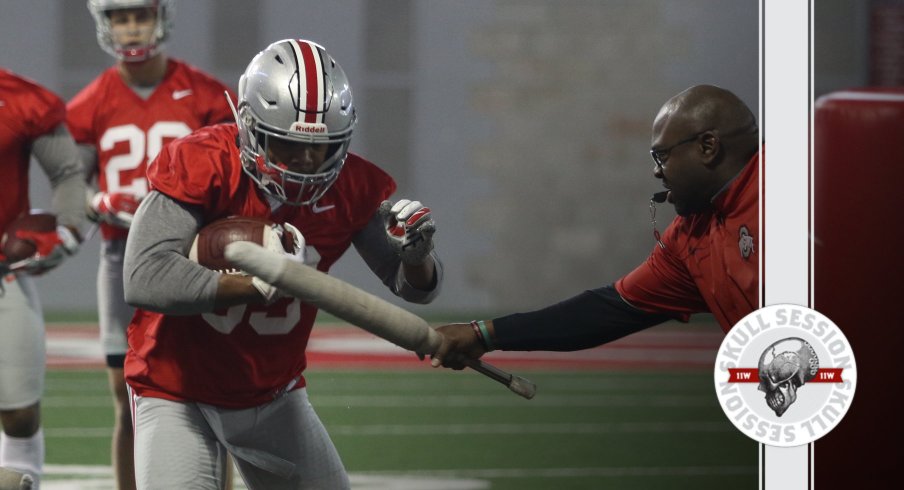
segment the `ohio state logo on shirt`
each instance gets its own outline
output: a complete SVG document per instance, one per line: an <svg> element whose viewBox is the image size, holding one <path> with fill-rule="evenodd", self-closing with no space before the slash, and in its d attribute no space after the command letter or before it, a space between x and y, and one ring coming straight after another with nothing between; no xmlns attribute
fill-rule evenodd
<svg viewBox="0 0 904 490"><path fill-rule="evenodd" d="M750 234L749 230L746 225L742 225L739 229L739 248L742 258L747 259L754 251L754 237Z"/></svg>

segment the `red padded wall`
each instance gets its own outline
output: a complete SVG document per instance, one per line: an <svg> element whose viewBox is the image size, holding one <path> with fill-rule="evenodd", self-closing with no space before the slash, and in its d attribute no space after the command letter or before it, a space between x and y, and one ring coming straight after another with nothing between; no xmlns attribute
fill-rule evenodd
<svg viewBox="0 0 904 490"><path fill-rule="evenodd" d="M830 433L815 443L815 489L886 488L892 482L902 480L904 410L897 393L900 383L895 372L904 365L904 259L902 255L902 197L904 186L904 88L837 91L818 99L815 106L814 149L814 308L826 315L840 327L850 342L857 361L858 382L852 405L842 422Z"/></svg>

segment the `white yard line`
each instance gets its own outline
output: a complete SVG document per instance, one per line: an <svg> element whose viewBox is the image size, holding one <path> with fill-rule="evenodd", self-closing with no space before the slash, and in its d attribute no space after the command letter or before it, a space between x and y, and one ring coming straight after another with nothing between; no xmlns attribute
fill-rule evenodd
<svg viewBox="0 0 904 490"><path fill-rule="evenodd" d="M431 476L428 471L420 475L409 475L388 472L384 474L359 474L353 473L349 475L352 488L356 490L420 490L427 488L434 490L481 490L489 488L489 482L465 476ZM41 490L115 490L115 482L111 467L107 466L51 465L45 465L45 478L41 482ZM235 490L247 489L240 477L236 477L234 484Z"/></svg>
<svg viewBox="0 0 904 490"><path fill-rule="evenodd" d="M316 407L395 408L417 407L430 408L457 407L465 408L476 407L504 407L508 409L531 409L537 407L593 407L597 408L614 407L704 407L712 406L712 395L702 394L697 396L665 395L656 395L647 397L630 395L562 395L548 394L542 397L537 397L528 402L507 392L497 395L465 395L431 396L425 397L423 393L406 395L325 395L310 392L311 403ZM42 405L46 407L94 408L112 406L112 399L108 396L54 396L43 397Z"/></svg>
<svg viewBox="0 0 904 490"><path fill-rule="evenodd" d="M356 425L352 426L340 425L328 425L327 430L331 435L354 436L374 436L397 435L423 436L446 435L483 435L487 434L504 435L545 434L582 434L587 435L637 433L668 433L733 432L733 428L721 422L664 422L660 423L573 423L551 424L446 424L424 425L414 424Z"/></svg>
<svg viewBox="0 0 904 490"><path fill-rule="evenodd" d="M323 395L311 392L309 396L314 407L369 407L392 408L415 407L501 407L530 409L534 407L676 407L703 407L712 405L712 395L704 394L697 396L648 396L616 395L566 396L549 394L544 397L538 396L529 402L505 392L501 395L463 396L451 396L397 395Z"/></svg>
<svg viewBox="0 0 904 490"><path fill-rule="evenodd" d="M583 478L642 477L692 477L749 475L756 469L745 466L704 466L670 467L641 466L637 467L524 468L492 468L441 470L426 469L406 471L387 470L383 471L353 472L349 475L352 487L356 490L420 490L427 488L434 490L479 490L491 488L488 479ZM42 490L113 490L115 486L112 469L108 466L46 465ZM240 478L236 478L235 489L240 490L246 488Z"/></svg>
<svg viewBox="0 0 904 490"><path fill-rule="evenodd" d="M564 478L587 477L619 477L628 476L649 477L672 476L726 476L752 474L757 470L754 466L723 466L657 467L644 466L640 467L597 467L575 468L498 468L447 470L429 470L370 472L361 473L367 475L386 475L390 474L407 476L416 475L429 475L439 477L460 477L466 475L473 478Z"/></svg>
<svg viewBox="0 0 904 490"><path fill-rule="evenodd" d="M691 433L734 432L733 427L721 422L662 422L646 423L620 422L615 423L507 424L382 424L360 425L327 425L328 432L334 436L396 436L483 435L487 434L502 435L549 434L570 434L587 435L641 433ZM44 428L44 434L47 439L64 438L99 438L110 437L113 430L109 427L95 427L93 428Z"/></svg>

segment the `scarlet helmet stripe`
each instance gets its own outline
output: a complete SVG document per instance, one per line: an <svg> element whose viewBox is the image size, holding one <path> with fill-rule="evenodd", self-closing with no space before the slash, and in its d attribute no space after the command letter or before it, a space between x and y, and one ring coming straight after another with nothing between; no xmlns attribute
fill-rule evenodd
<svg viewBox="0 0 904 490"><path fill-rule="evenodd" d="M299 94L299 97L305 97L303 109L304 113L303 123L318 123L323 122L324 86L323 81L324 77L320 57L315 47L311 43L301 40L296 40L295 44L296 56L301 62L299 66L299 76L304 78L307 91L305 95ZM298 121L302 121L300 113ZM299 105L303 102L299 99Z"/></svg>

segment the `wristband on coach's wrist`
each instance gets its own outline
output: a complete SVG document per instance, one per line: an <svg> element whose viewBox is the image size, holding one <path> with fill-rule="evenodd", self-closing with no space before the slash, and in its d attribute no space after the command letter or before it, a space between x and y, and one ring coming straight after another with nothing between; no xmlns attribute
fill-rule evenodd
<svg viewBox="0 0 904 490"><path fill-rule="evenodd" d="M480 330L476 320L470 322L470 325L476 336L482 345L485 347L485 342L483 337L483 333Z"/></svg>
<svg viewBox="0 0 904 490"><path fill-rule="evenodd" d="M471 321L471 325L487 352L495 350L493 343L488 330L483 320Z"/></svg>

